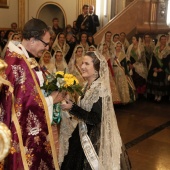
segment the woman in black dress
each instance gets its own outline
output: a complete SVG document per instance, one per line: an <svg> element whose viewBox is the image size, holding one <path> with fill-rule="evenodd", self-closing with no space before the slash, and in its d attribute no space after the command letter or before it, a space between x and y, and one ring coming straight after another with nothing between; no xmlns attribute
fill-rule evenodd
<svg viewBox="0 0 170 170"><path fill-rule="evenodd" d="M87 79L87 83L84 88L84 94L79 101L77 105L66 98L67 103L62 105L62 110L69 110L69 113L77 118L78 118L78 124L69 140L69 147L68 154L65 156L64 161L61 166L61 170L91 170L89 169L98 170L96 169L103 170L127 170L131 169L127 155L122 144L122 141L119 132L116 118L113 106L110 88L109 79L109 75L108 66L106 61L104 57L100 54L96 52L87 52L83 58L82 67L81 65L82 72L82 76Z"/></svg>

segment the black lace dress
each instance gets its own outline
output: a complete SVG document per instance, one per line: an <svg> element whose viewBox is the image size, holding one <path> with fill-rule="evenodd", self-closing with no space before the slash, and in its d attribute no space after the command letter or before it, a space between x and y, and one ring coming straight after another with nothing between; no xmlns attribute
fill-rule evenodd
<svg viewBox="0 0 170 170"><path fill-rule="evenodd" d="M100 144L100 128L101 124L102 108L102 98L98 98L100 99L95 103L94 103L92 108L90 112L86 111L80 107L75 104L73 106L70 112L73 115L84 121L86 123L88 131L88 135L90 139L97 154L98 155ZM64 158L64 160L61 167L61 170L91 170L91 168L84 154L83 148L82 148L80 140L79 131L79 127L77 126L74 131L71 138L69 140L69 149L68 153ZM131 168L130 162L125 148L126 147L122 146L121 163L121 170L130 170Z"/></svg>
<svg viewBox="0 0 170 170"><path fill-rule="evenodd" d="M99 100L95 103L94 103L92 108L90 112L88 112L83 109L75 104L73 106L71 110L70 109L70 113L74 115L85 122L87 126L88 132L89 137L97 154L98 154L99 148L100 131L100 127L102 111L102 100L100 97ZM69 140L69 149L68 153L64 158L64 162L62 163L61 170L82 170L84 169L89 170L91 169L89 163L88 163L84 154L83 148L82 148L79 135L79 127L77 126L74 131L71 138Z"/></svg>

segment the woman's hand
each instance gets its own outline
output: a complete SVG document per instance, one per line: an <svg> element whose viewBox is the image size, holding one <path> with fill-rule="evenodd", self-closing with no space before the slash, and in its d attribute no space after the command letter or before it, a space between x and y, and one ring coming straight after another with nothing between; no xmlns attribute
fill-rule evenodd
<svg viewBox="0 0 170 170"><path fill-rule="evenodd" d="M69 100L68 101L65 97L66 104L61 104L62 111L63 110L70 110L72 108L73 104L73 102Z"/></svg>

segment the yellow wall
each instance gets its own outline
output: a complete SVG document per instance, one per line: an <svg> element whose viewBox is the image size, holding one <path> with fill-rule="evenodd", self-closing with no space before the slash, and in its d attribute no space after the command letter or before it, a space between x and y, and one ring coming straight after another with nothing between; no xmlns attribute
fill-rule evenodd
<svg viewBox="0 0 170 170"><path fill-rule="evenodd" d="M9 3L9 8L0 8L0 28L10 28L10 26L12 22L17 22L18 24L18 0L10 0Z"/></svg>
<svg viewBox="0 0 170 170"><path fill-rule="evenodd" d="M62 8L62 10L65 12L66 16L66 24L71 24L72 26L73 21L77 19L76 8L76 4L77 0L55 0L51 1L43 0L29 0L28 3L28 19L32 19L30 18L37 16L37 13L40 8L45 4L49 4L50 3L58 5L57 4Z"/></svg>
<svg viewBox="0 0 170 170"><path fill-rule="evenodd" d="M71 24L72 26L72 22L77 19L77 0L55 0L51 1L43 0L25 0L25 22L26 22L33 17L36 17L39 9L41 8L44 3L46 3L59 4L66 15L66 24ZM10 1L9 8L0 8L0 28L10 28L10 26L12 22L17 22L18 24L18 0L8 0Z"/></svg>

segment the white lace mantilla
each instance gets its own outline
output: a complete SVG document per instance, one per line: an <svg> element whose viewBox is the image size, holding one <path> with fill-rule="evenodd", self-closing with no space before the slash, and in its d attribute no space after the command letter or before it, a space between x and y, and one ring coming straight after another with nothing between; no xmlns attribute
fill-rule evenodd
<svg viewBox="0 0 170 170"><path fill-rule="evenodd" d="M100 78L98 79L92 83L93 84L89 87L91 88L87 90L83 99L82 99L80 104L81 108L83 108L85 110L90 112L94 103L96 103L99 99L99 97L102 97L100 92L101 86L101 80Z"/></svg>

